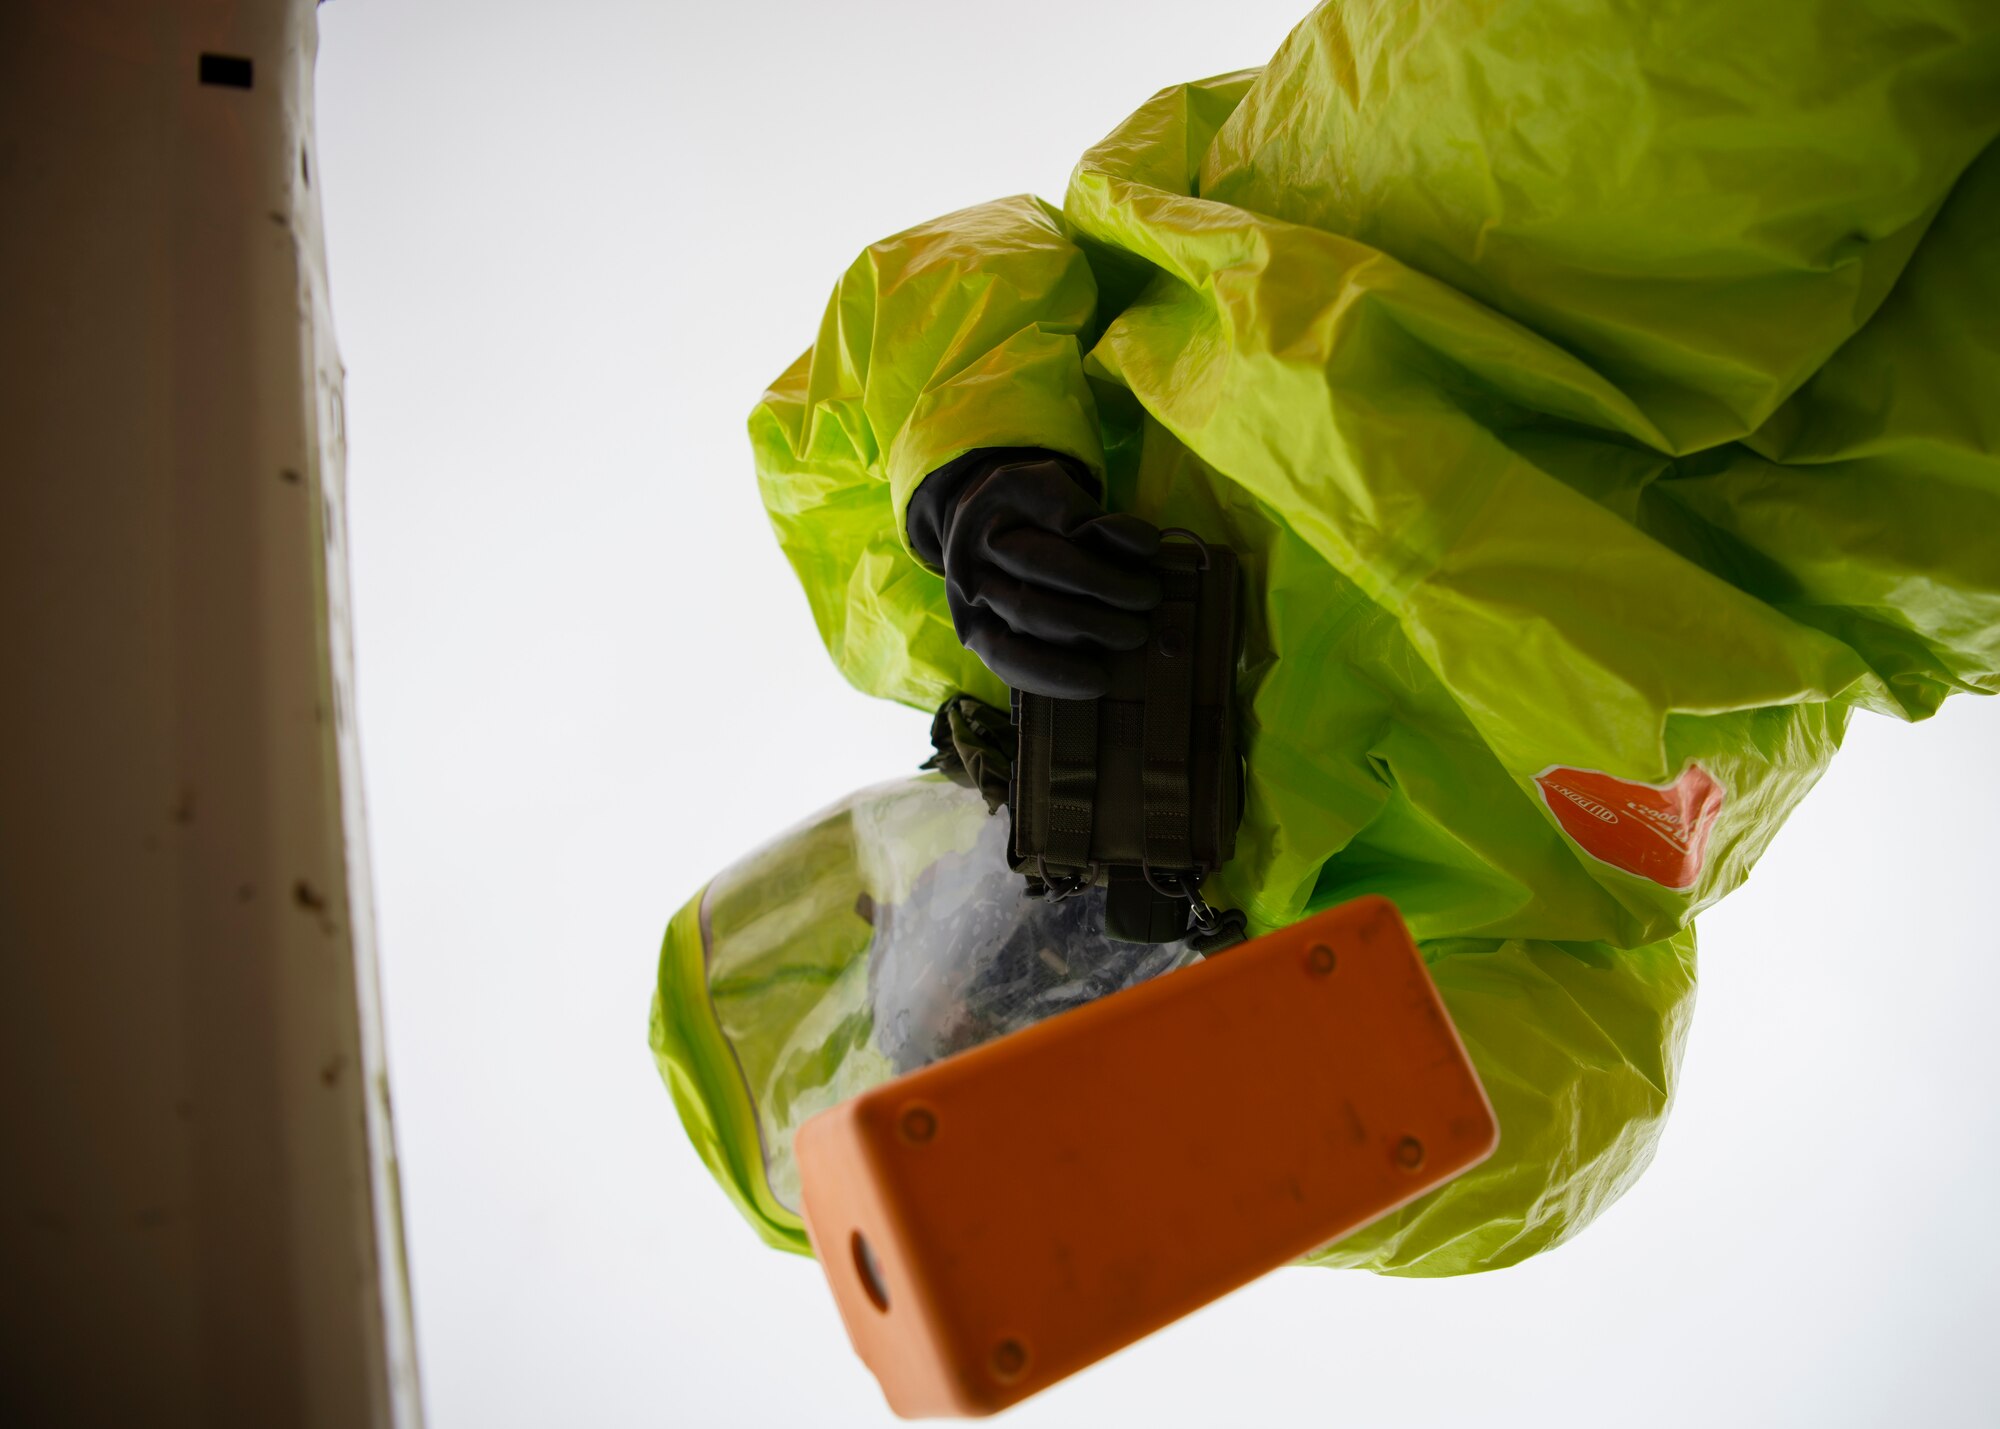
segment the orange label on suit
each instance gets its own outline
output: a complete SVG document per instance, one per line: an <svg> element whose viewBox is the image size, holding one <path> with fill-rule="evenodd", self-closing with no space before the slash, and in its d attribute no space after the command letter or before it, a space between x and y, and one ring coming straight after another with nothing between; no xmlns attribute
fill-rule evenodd
<svg viewBox="0 0 2000 1429"><path fill-rule="evenodd" d="M1624 871L1674 890L1690 889L1701 876L1709 833L1723 805L1726 791L1720 783L1698 764L1690 764L1672 784L1653 785L1627 780L1598 771L1553 766L1535 777L1544 799L1562 829L1587 854Z"/></svg>

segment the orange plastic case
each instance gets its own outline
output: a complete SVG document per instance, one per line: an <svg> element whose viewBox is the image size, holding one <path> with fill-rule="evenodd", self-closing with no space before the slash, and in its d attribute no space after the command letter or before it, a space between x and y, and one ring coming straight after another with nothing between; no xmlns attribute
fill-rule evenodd
<svg viewBox="0 0 2000 1429"><path fill-rule="evenodd" d="M1483 1160L1498 1143L1492 1109L1394 906L1369 897L890 1082L807 1121L795 1137L806 1227L855 1347L899 1416L986 1415L1011 1405L1213 1299L1381 1216Z"/></svg>

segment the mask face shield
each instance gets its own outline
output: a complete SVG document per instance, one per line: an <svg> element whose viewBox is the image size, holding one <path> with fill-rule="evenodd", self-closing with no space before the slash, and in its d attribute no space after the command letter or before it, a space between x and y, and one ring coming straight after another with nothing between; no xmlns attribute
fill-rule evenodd
<svg viewBox="0 0 2000 1429"><path fill-rule="evenodd" d="M653 1048L698 1150L767 1241L805 1251L792 1138L806 1118L892 1078L1199 959L1187 943L1140 944L1111 941L1103 932L1103 889L1093 889L1055 904L1030 895L1008 863L1009 824L971 790L931 774L864 789L821 812L718 874L668 929L653 1017Z"/></svg>

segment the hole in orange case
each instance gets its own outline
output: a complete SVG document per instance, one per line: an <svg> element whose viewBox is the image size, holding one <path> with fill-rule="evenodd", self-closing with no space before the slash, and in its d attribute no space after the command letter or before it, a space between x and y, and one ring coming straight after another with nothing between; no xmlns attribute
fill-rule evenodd
<svg viewBox="0 0 2000 1429"><path fill-rule="evenodd" d="M890 1309L889 1294L883 1280L880 1265L868 1241L860 1231L855 1231L851 1237L853 1262L864 1292L876 1309L885 1313Z"/></svg>

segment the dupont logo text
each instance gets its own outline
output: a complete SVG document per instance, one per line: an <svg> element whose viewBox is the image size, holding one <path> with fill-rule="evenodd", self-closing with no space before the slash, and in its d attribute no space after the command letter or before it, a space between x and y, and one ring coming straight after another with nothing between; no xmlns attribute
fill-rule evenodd
<svg viewBox="0 0 2000 1429"><path fill-rule="evenodd" d="M1701 876L1710 831L1725 802L1724 786L1698 764L1690 763L1672 784L1654 785L1621 779L1600 771L1553 766L1535 777L1545 802L1561 828L1586 854L1623 871L1678 891L1692 888Z"/></svg>

